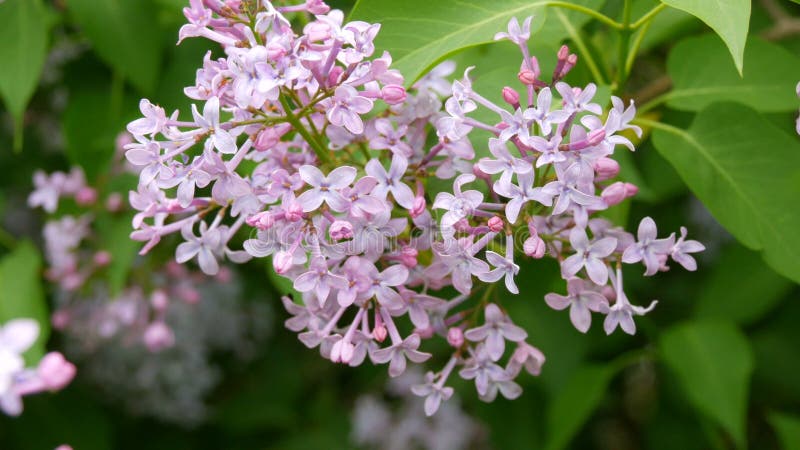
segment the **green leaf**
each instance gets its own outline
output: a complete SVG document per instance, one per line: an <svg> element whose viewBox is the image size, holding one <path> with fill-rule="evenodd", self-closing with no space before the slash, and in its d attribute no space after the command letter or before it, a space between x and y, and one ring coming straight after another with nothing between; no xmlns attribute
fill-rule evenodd
<svg viewBox="0 0 800 450"><path fill-rule="evenodd" d="M800 450L800 417L793 415L778 413L772 413L767 417L770 423L776 431L780 441L784 450Z"/></svg>
<svg viewBox="0 0 800 450"><path fill-rule="evenodd" d="M40 0L11 0L0 3L0 61L3 61L3 67L0 71L0 95L3 99L8 110L17 122L21 123L24 111L37 86L44 65L47 49L48 26L44 9Z"/></svg>
<svg viewBox="0 0 800 450"><path fill-rule="evenodd" d="M80 165L84 170L89 180L93 180L99 175L106 172L115 151L115 139L118 132L122 131L123 127L114 120L109 96L104 85L93 88L88 86L80 87L74 90L65 109L62 122L62 129L65 140L67 156L72 163Z"/></svg>
<svg viewBox="0 0 800 450"><path fill-rule="evenodd" d="M745 336L733 325L727 322L689 322L672 328L661 336L659 346L663 361L677 377L691 404L698 410L721 425L732 436L738 447L742 448L746 447L746 417L750 377L754 367L752 350Z"/></svg>
<svg viewBox="0 0 800 450"><path fill-rule="evenodd" d="M732 56L738 72L742 74L745 44L748 32L751 8L751 0L662 0L663 3L674 8L682 10L695 16L704 22L716 32L727 46Z"/></svg>
<svg viewBox="0 0 800 450"><path fill-rule="evenodd" d="M40 254L36 247L28 241L21 241L12 252L0 260L0 326L13 318L28 318L36 320L39 324L40 333L35 343L25 354L26 361L30 364L35 364L45 354L45 345L50 333L50 320L40 275L42 268L42 263Z"/></svg>
<svg viewBox="0 0 800 450"><path fill-rule="evenodd" d="M698 111L716 101L737 101L758 110L767 112L796 111L800 104L795 93L795 86L800 75L800 58L778 45L755 38L748 39L744 58L747 64L741 77L730 60L722 43L712 35L684 39L670 51L667 65L668 72L673 81L674 88L666 97L670 107L681 110Z"/></svg>
<svg viewBox="0 0 800 450"><path fill-rule="evenodd" d="M545 450L555 450L565 448L600 403L615 372L614 367L610 365L601 366L593 365L586 365L575 371L559 392L548 407L547 416L548 429L550 433Z"/></svg>
<svg viewBox="0 0 800 450"><path fill-rule="evenodd" d="M481 0L443 1L419 0L359 0L348 19L381 23L381 30L375 41L376 48L389 51L393 58L393 67L400 70L409 85L443 59L463 49L492 41L497 32L506 31L509 19L515 16L522 21L526 16L535 15L532 25L532 33L543 24L541 10L547 0L499 0L488 3Z"/></svg>
<svg viewBox="0 0 800 450"><path fill-rule="evenodd" d="M800 283L800 217L797 213L797 200L800 196L800 140L787 134L748 107L733 103L715 103L699 113L688 130L657 123L653 141L659 152L673 165L684 181L720 223L748 248L762 251L766 261L777 272Z"/></svg>
<svg viewBox="0 0 800 450"><path fill-rule="evenodd" d="M531 43L535 45L540 44L546 44L554 46L558 46L564 40L570 37L570 31L566 28L565 22L561 21L556 13L557 9L570 26L576 30L579 30L591 20L591 17L582 12L560 7L549 7L541 12L546 18L540 30L532 35ZM595 10L599 11L605 2L605 0L573 0L568 3L580 5Z"/></svg>
<svg viewBox="0 0 800 450"><path fill-rule="evenodd" d="M104 278L108 284L110 297L114 298L119 295L126 283L131 268L136 258L141 243L128 238L131 232L131 216L127 215L119 217L113 217L109 215L97 217L94 229L97 230L103 250L108 251L111 255L111 261L106 270Z"/></svg>
<svg viewBox="0 0 800 450"><path fill-rule="evenodd" d="M715 266L708 279L699 291L699 296L696 300L696 314L701 317L728 319L739 324L747 325L758 320L773 308L795 285L760 262L757 254L739 245L730 245L719 257Z"/></svg>
<svg viewBox="0 0 800 450"><path fill-rule="evenodd" d="M162 48L161 33L153 16L154 6L150 0L68 0L67 5L73 18L93 44L95 51L108 65L128 79L138 89L145 93L151 93L156 85L160 68Z"/></svg>

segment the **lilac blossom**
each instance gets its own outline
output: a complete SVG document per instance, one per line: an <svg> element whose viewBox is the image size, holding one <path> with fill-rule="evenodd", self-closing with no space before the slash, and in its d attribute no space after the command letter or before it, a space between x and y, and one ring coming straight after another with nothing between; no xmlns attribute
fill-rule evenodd
<svg viewBox="0 0 800 450"><path fill-rule="evenodd" d="M546 303L552 308L556 310L562 310L570 307L570 319L575 328L583 333L587 332L591 324L591 312L600 312L607 306L607 302L604 296L597 291L585 288L585 281L579 278L572 278L567 283L567 289L568 295L564 296L554 293L550 293L545 296Z"/></svg>
<svg viewBox="0 0 800 450"><path fill-rule="evenodd" d="M667 238L661 239L657 239L657 230L655 222L649 217L645 217L640 223L637 236L638 238L637 242L626 249L622 256L622 261L629 264L644 261L646 268L645 276L649 276L657 273L662 266L666 258L672 251L675 244L675 238L674 233ZM690 244L688 247L691 251L695 246Z"/></svg>
<svg viewBox="0 0 800 450"><path fill-rule="evenodd" d="M608 267L604 261L604 259L613 253L617 245L616 239L612 237L606 237L590 242L584 229L577 228L573 228L569 238L570 244L575 253L564 260L561 265L562 276L567 279L576 275L581 269L585 268L588 276L595 283L601 286L606 284L608 279Z"/></svg>
<svg viewBox="0 0 800 450"><path fill-rule="evenodd" d="M513 324L505 314L501 312L498 306L492 303L486 306L485 311L485 324L465 331L464 336L469 340L474 342L483 341L485 345L486 352L493 362L501 358L505 350L505 340L516 342L522 341L527 337L527 333L521 328Z"/></svg>

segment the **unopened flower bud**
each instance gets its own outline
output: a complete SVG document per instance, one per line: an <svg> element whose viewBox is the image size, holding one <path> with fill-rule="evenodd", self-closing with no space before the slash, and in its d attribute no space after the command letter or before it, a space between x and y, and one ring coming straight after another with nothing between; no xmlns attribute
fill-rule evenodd
<svg viewBox="0 0 800 450"><path fill-rule="evenodd" d="M471 228L467 219L463 218L453 224L453 228L458 232L469 232L470 228Z"/></svg>
<svg viewBox="0 0 800 450"><path fill-rule="evenodd" d="M93 261L97 266L102 267L106 266L110 263L112 259L112 255L107 251L102 250L97 252L93 255Z"/></svg>
<svg viewBox="0 0 800 450"><path fill-rule="evenodd" d="M70 322L70 315L68 311L64 310L58 310L52 314L51 319L51 323L54 329L61 331L67 328Z"/></svg>
<svg viewBox="0 0 800 450"><path fill-rule="evenodd" d="M269 229L273 226L275 221L274 216L271 212L267 211L263 211L248 217L245 221L248 225L257 228L261 230Z"/></svg>
<svg viewBox="0 0 800 450"><path fill-rule="evenodd" d="M106 209L110 212L117 212L121 211L124 205L123 196L119 193L114 192L109 195L106 200Z"/></svg>
<svg viewBox="0 0 800 450"><path fill-rule="evenodd" d="M145 331L143 336L143 340L148 350L154 353L173 346L175 342L175 337L171 328L162 321L157 321L150 324Z"/></svg>
<svg viewBox="0 0 800 450"><path fill-rule="evenodd" d="M151 305L155 311L160 313L165 311L169 303L169 299L167 294L161 289L157 289L151 294L150 301Z"/></svg>
<svg viewBox="0 0 800 450"><path fill-rule="evenodd" d="M425 328L415 328L414 331L415 334L420 335L418 336L423 339L427 339L432 338L435 332L434 328L430 326L429 326Z"/></svg>
<svg viewBox="0 0 800 450"><path fill-rule="evenodd" d="M328 75L328 83L330 86L334 86L338 84L341 76L344 71L343 67L338 66L334 66L331 70Z"/></svg>
<svg viewBox="0 0 800 450"><path fill-rule="evenodd" d="M536 236L532 236L527 239L523 244L523 250L526 255L535 259L540 259L544 256L546 248L544 241L540 237Z"/></svg>
<svg viewBox="0 0 800 450"><path fill-rule="evenodd" d="M354 351L354 346L350 342L346 342L345 339L341 339L333 344L331 351L330 357L332 362L340 362L345 364L349 363L352 358Z"/></svg>
<svg viewBox="0 0 800 450"><path fill-rule="evenodd" d="M90 206L96 202L97 198L97 191L90 187L81 187L75 194L75 200L78 205L83 206Z"/></svg>
<svg viewBox="0 0 800 450"><path fill-rule="evenodd" d="M410 216L413 218L419 217L426 209L426 202L425 198L421 196L414 197L414 199L412 207L409 211Z"/></svg>
<svg viewBox="0 0 800 450"><path fill-rule="evenodd" d="M458 348L462 346L464 342L464 335L462 330L458 327L453 327L448 330L447 337L447 341L452 347Z"/></svg>
<svg viewBox="0 0 800 450"><path fill-rule="evenodd" d="M383 87L381 91L382 98L386 103L390 105L394 105L402 103L406 100L407 96L406 90L403 86L395 85L390 84Z"/></svg>
<svg viewBox="0 0 800 450"><path fill-rule="evenodd" d="M273 260L273 265L274 269L277 274L285 274L292 267L293 263L293 255L286 251L279 251L274 255Z"/></svg>
<svg viewBox="0 0 800 450"><path fill-rule="evenodd" d="M595 181L604 181L615 177L619 174L620 168L619 163L613 159L606 157L602 157L597 160L594 164L594 171L596 172Z"/></svg>
<svg viewBox="0 0 800 450"><path fill-rule="evenodd" d="M302 220L303 214L302 206L299 203L295 202L288 206L285 210L285 219L291 222L296 222Z"/></svg>
<svg viewBox="0 0 800 450"><path fill-rule="evenodd" d="M284 133L281 133L278 127L267 127L259 131L253 143L253 148L259 151L265 151L274 147L280 140Z"/></svg>
<svg viewBox="0 0 800 450"><path fill-rule="evenodd" d="M502 231L504 224L503 220L499 217L498 216L494 216L488 220L487 225L492 232L498 232Z"/></svg>
<svg viewBox="0 0 800 450"><path fill-rule="evenodd" d="M520 107L519 100L520 102L520 96L517 91L510 87L507 86L502 88L502 94L504 101L516 109Z"/></svg>
<svg viewBox="0 0 800 450"><path fill-rule="evenodd" d="M320 15L328 13L330 11L330 7L322 0L306 0L305 5L308 12L315 15Z"/></svg>
<svg viewBox="0 0 800 450"><path fill-rule="evenodd" d="M37 369L37 374L48 390L60 390L67 386L73 379L76 373L76 368L73 364L66 360L62 354L58 352L50 352L42 358Z"/></svg>
<svg viewBox="0 0 800 450"><path fill-rule="evenodd" d="M560 61L564 61L568 58L569 54L569 47L566 45L562 45L557 53L557 59Z"/></svg>
<svg viewBox="0 0 800 450"><path fill-rule="evenodd" d="M406 246L401 249L400 256L400 260L403 265L409 268L412 268L416 266L418 262L417 258L418 252L414 247Z"/></svg>
<svg viewBox="0 0 800 450"><path fill-rule="evenodd" d="M518 73L518 77L519 81L526 85L533 85L536 81L536 77L535 73L527 69L523 69Z"/></svg>
<svg viewBox="0 0 800 450"><path fill-rule="evenodd" d="M386 338L388 334L386 327L382 324L375 326L372 331L372 336L377 342L382 343Z"/></svg>
<svg viewBox="0 0 800 450"><path fill-rule="evenodd" d="M627 198L636 195L638 192L638 187L630 183L621 182L617 182L608 186L602 191L601 196L606 205L611 206L617 205Z"/></svg>
<svg viewBox="0 0 800 450"><path fill-rule="evenodd" d="M347 221L341 220L336 220L329 226L329 234L332 239L337 240L348 239L353 237L353 227L351 223Z"/></svg>
<svg viewBox="0 0 800 450"><path fill-rule="evenodd" d="M601 128L592 131L587 135L587 140L590 146L595 146L601 143L606 137L606 133L605 129Z"/></svg>

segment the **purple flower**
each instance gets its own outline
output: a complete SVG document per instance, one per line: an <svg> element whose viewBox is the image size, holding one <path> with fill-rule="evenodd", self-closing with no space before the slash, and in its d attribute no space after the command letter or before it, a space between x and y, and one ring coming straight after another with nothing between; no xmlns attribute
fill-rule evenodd
<svg viewBox="0 0 800 450"><path fill-rule="evenodd" d="M489 271L489 265L485 262L475 257L468 249L470 242L465 239L455 240L451 239L440 246L447 251L436 251L438 259L424 270L427 277L441 280L445 278L448 274L452 274L452 284L457 290L463 294L470 294L472 287L472 275L484 274Z"/></svg>
<svg viewBox="0 0 800 450"><path fill-rule="evenodd" d="M436 123L437 135L441 138L446 138L452 141L457 141L463 138L472 130L472 126L465 123L467 114L475 109L474 103L466 103L463 107L455 97L450 97L445 103L445 108L448 115L440 118Z"/></svg>
<svg viewBox="0 0 800 450"><path fill-rule="evenodd" d="M525 143L541 154L536 159L536 167L538 168L546 164L551 164L563 162L567 160L566 154L559 149L562 139L561 134L555 134L549 140L538 136L531 136Z"/></svg>
<svg viewBox="0 0 800 450"><path fill-rule="evenodd" d="M578 186L581 181L581 170L579 164L573 164L563 172L557 168L558 180L549 183L542 188L541 193L551 197L558 197L553 209L552 214L557 216L563 213L574 204L595 209L605 209L606 205L600 197L588 194L580 190Z"/></svg>
<svg viewBox="0 0 800 450"><path fill-rule="evenodd" d="M629 302L623 290L622 281L622 271L618 268L615 275L611 273L611 281L616 293L616 300L613 306L609 307L605 307L603 312L607 314L604 323L604 329L607 334L611 334L616 328L619 325L625 333L632 335L636 333L636 326L632 316L637 315L641 316L653 310L658 301L654 299L649 306L645 308L633 305Z"/></svg>
<svg viewBox="0 0 800 450"><path fill-rule="evenodd" d="M407 209L413 208L414 196L413 191L404 183L401 180L405 173L408 166L408 161L405 157L395 153L392 158L391 164L388 173L378 159L371 159L367 164L365 168L366 173L376 179L378 183L372 191L372 194L381 199L385 199L388 193L391 193L398 204Z"/></svg>
<svg viewBox="0 0 800 450"><path fill-rule="evenodd" d="M556 84L556 89L562 97L564 110L571 114L587 111L597 115L602 115L602 109L598 103L590 103L595 94L597 89L595 83L590 83L583 89L571 87L562 81Z"/></svg>
<svg viewBox="0 0 800 450"><path fill-rule="evenodd" d="M336 88L333 98L328 101L326 106L327 110L326 114L330 123L336 126L343 126L349 131L354 134L361 134L364 130L363 122L359 114L364 114L370 111L373 107L373 103L371 99L359 95L357 90L353 87L348 85L342 85Z"/></svg>
<svg viewBox="0 0 800 450"><path fill-rule="evenodd" d="M530 27L533 16L528 16L524 21L521 28L516 16L511 18L508 24L508 32L499 32L495 34L494 39L495 40L507 39L519 45L526 45L528 40L530 39Z"/></svg>
<svg viewBox="0 0 800 450"><path fill-rule="evenodd" d="M536 103L536 107L532 107L525 110L523 115L526 120L531 121L535 121L539 124L542 134L547 135L551 133L553 124L559 124L563 123L570 117L569 111L559 110L550 111L552 100L552 93L549 87L545 87L537 94Z"/></svg>
<svg viewBox="0 0 800 450"><path fill-rule="evenodd" d="M587 332L591 324L591 311L600 312L607 306L607 301L603 295L596 291L584 288L584 280L577 278L571 278L567 284L568 295L564 296L553 293L550 293L545 296L546 303L552 308L560 311L570 306L570 319L575 328L583 333Z"/></svg>
<svg viewBox="0 0 800 450"><path fill-rule="evenodd" d="M527 338L527 333L521 328L513 324L506 315L502 313L499 307L495 303L491 303L485 307L485 324L465 331L464 336L469 340L475 342L484 341L486 351L492 361L496 361L501 358L505 350L505 340L516 342L520 342Z"/></svg>
<svg viewBox="0 0 800 450"><path fill-rule="evenodd" d="M693 271L697 270L697 264L694 258L689 254L706 250L705 246L701 243L695 240L685 240L687 233L687 229L681 226L680 231L681 235L673 247L670 256L671 254L672 259L682 265L686 270Z"/></svg>
<svg viewBox="0 0 800 450"><path fill-rule="evenodd" d="M301 177L311 188L300 195L297 200L301 205L304 212L308 212L316 210L325 202L335 211L344 211L348 205L346 200L339 190L348 186L354 181L357 173L356 169L350 166L344 166L338 167L329 173L327 177L316 167L311 165L304 165L299 168L299 172Z"/></svg>
<svg viewBox="0 0 800 450"><path fill-rule="evenodd" d="M537 348L530 345L523 341L518 343L516 348L509 360L506 370L511 377L516 377L520 372L523 367L533 376L537 376L541 373L541 369L546 359L544 354Z"/></svg>
<svg viewBox="0 0 800 450"><path fill-rule="evenodd" d="M409 273L407 268L402 265L393 265L380 272L370 264L364 263L367 269L366 273L368 274L372 284L366 291L369 297L374 296L382 306L391 309L402 308L403 304L402 297L392 288L402 285L408 279Z"/></svg>
<svg viewBox="0 0 800 450"><path fill-rule="evenodd" d="M514 294L518 294L519 290L515 284L514 277L519 273L520 267L514 263L513 257L514 253L514 247L513 236L508 235L506 245L506 258L493 251L486 251L486 259L495 268L487 272L476 275L481 281L493 283L499 281L499 279L505 277L505 284L507 289Z"/></svg>
<svg viewBox="0 0 800 450"><path fill-rule="evenodd" d="M475 180L475 176L471 174L462 174L455 179L454 184L454 194L443 192L438 193L435 199L432 207L435 209L443 209L447 210L440 221L443 233L448 233L452 236L453 231L452 227L457 221L470 216L475 209L477 209L483 200L483 194L476 190L468 190L462 192L461 188L464 184L469 183Z"/></svg>
<svg viewBox="0 0 800 450"><path fill-rule="evenodd" d="M665 260L667 255L671 253L675 244L675 238L674 233L667 238L661 239L657 239L657 226L651 217L645 217L640 223L637 234L638 242L628 247L623 254L622 261L629 264L644 261L646 268L645 276L650 276L658 272Z"/></svg>
<svg viewBox="0 0 800 450"><path fill-rule="evenodd" d="M566 258L561 264L562 276L566 279L574 277L584 266L590 279L595 283L601 286L605 285L608 280L608 268L603 259L607 257L613 253L617 245L617 238L609 237L605 237L590 243L587 235L585 229L575 227L571 230L570 237L570 243L573 249L576 253Z"/></svg>
<svg viewBox="0 0 800 450"><path fill-rule="evenodd" d="M380 118L375 120L374 125L375 129L380 135L369 140L369 147L376 150L387 149L394 153L408 158L413 155L413 150L409 144L403 140L408 128L407 125L399 125L395 131L390 120L385 118Z"/></svg>
<svg viewBox="0 0 800 450"><path fill-rule="evenodd" d="M428 372L425 377L425 383L414 385L410 388L414 395L425 397L424 408L425 414L429 417L435 414L442 402L451 398L454 391L452 387L444 386L442 382L435 381L435 376L433 372Z"/></svg>
<svg viewBox="0 0 800 450"><path fill-rule="evenodd" d="M182 243L176 248L175 256L177 263L185 263L196 256L200 267L203 272L208 275L215 275L219 270L219 266L215 254L219 252L222 245L222 241L223 237L220 232L219 228L208 229L206 222L201 222L200 227L200 237L194 235L191 224L181 229L181 235L187 241Z"/></svg>
<svg viewBox="0 0 800 450"><path fill-rule="evenodd" d="M490 357L485 345L482 343L476 346L472 356L465 365L465 367L459 371L459 375L465 379L474 379L478 394L482 397L487 395L490 389L490 385L496 381L510 380L509 374L496 364Z"/></svg>
<svg viewBox="0 0 800 450"><path fill-rule="evenodd" d="M431 357L431 354L418 351L421 341L420 336L415 333L409 336L404 340L388 347L376 350L371 355L373 361L380 364L390 362L389 373L391 377L396 377L404 372L407 364L406 358L416 363L422 363Z"/></svg>
<svg viewBox="0 0 800 450"><path fill-rule="evenodd" d="M502 173L500 179L502 181L510 182L513 173L520 174L532 172L531 164L519 158L512 156L509 152L505 142L499 139L493 138L489 138L489 149L491 153L496 159L482 158L477 165L484 173L491 174Z"/></svg>
<svg viewBox="0 0 800 450"><path fill-rule="evenodd" d="M203 131L211 134L206 143L206 148L214 147L224 154L233 154L238 150L235 138L227 131L220 127L220 103L218 97L211 97L206 102L204 106L202 115L199 114L196 105L192 104L192 114L196 123Z"/></svg>
<svg viewBox="0 0 800 450"><path fill-rule="evenodd" d="M0 397L5 397L14 382L14 376L24 369L24 361L22 354L30 348L36 340L39 334L39 325L35 320L29 319L15 319L7 322L4 326L0 327Z"/></svg>
<svg viewBox="0 0 800 450"><path fill-rule="evenodd" d="M505 208L506 217L511 224L515 223L524 204L530 201L536 201L546 206L552 205L552 197L544 193L541 188L534 188L534 172L531 171L526 173L517 175L519 186L513 184L508 180L501 179L495 183L493 188L496 193L502 196L510 199Z"/></svg>
<svg viewBox="0 0 800 450"><path fill-rule="evenodd" d="M152 104L146 99L141 99L139 104L140 110L144 117L133 121L127 125L127 129L131 134L140 136L145 135L152 135L161 132L167 122L167 118L164 109Z"/></svg>
<svg viewBox="0 0 800 450"><path fill-rule="evenodd" d="M320 256L312 259L309 267L309 271L301 274L295 279L293 285L296 290L300 292L314 292L321 307L323 307L332 289L339 289L343 288L347 285L347 281L342 276L331 273L324 258Z"/></svg>

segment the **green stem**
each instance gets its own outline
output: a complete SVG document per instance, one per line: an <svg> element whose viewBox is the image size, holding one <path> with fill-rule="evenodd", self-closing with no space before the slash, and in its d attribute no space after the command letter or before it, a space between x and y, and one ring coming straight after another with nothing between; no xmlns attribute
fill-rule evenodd
<svg viewBox="0 0 800 450"><path fill-rule="evenodd" d="M556 9L555 13L569 34L582 56L593 77L598 84L607 84L602 74L592 56L586 44L581 36L579 31L575 28L562 11Z"/></svg>
<svg viewBox="0 0 800 450"><path fill-rule="evenodd" d="M629 28L634 29L638 28L652 20L654 17L667 7L667 5L662 3L652 9L635 22L630 24Z"/></svg>
<svg viewBox="0 0 800 450"><path fill-rule="evenodd" d="M627 79L626 63L628 58L630 39L632 31L630 27L631 13L631 0L624 0L623 11L623 23L624 27L620 30L619 35L617 74L614 91L618 93L622 90Z"/></svg>
<svg viewBox="0 0 800 450"><path fill-rule="evenodd" d="M630 73L633 63L638 53L640 47L643 41L644 37L648 31L653 21L648 21L635 37L632 47L627 57L625 64L625 72Z"/></svg>
<svg viewBox="0 0 800 450"><path fill-rule="evenodd" d="M330 164L332 161L328 152L309 132L300 121L298 117L294 114L291 106L285 96L282 93L279 97L280 102L283 107L286 114L286 119L305 140L310 145L321 162L325 164Z"/></svg>
<svg viewBox="0 0 800 450"><path fill-rule="evenodd" d="M616 29L623 29L624 25L599 12L587 7L562 1L553 1L547 2L547 6L559 7L572 10L577 11L592 17L609 26Z"/></svg>

